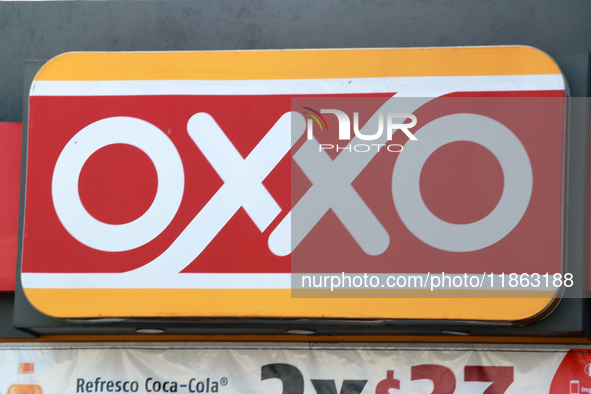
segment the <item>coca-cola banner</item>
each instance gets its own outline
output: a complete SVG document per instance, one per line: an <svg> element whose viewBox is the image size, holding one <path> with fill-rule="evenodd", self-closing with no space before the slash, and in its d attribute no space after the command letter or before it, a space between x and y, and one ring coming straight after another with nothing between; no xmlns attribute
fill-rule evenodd
<svg viewBox="0 0 591 394"><path fill-rule="evenodd" d="M120 347L103 345L81 345L50 347L3 347L0 351L0 392L8 394L139 393L218 393L223 394L246 393L275 394L356 394L434 393L442 394L561 393L575 394L591 392L591 350L585 349L534 347L522 348L518 346L475 349L473 345L463 347L410 345L397 348L374 346L365 348L357 346L345 347L274 345L243 345L232 348L216 345L178 345L164 344Z"/></svg>

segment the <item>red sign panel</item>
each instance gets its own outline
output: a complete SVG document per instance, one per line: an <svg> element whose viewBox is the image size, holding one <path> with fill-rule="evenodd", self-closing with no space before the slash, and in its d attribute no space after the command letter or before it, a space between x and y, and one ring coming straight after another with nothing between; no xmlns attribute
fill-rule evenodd
<svg viewBox="0 0 591 394"><path fill-rule="evenodd" d="M399 318L491 320L523 320L544 311L560 286L541 285L561 272L564 139L564 80L555 64L542 52L524 47L382 50L65 54L48 62L35 78L30 95L28 159L22 281L28 299L40 310L55 317L168 316ZM426 299L442 288L462 293L515 291L543 298L514 300ZM334 292L336 274L352 283L337 290L387 290L408 298L346 299ZM297 290L319 290L339 298L309 299L291 297L292 286ZM362 110L343 100L375 100ZM378 136L374 128L382 121L382 131Z"/></svg>
<svg viewBox="0 0 591 394"><path fill-rule="evenodd" d="M0 247L0 291L14 291L16 270L19 202L22 132L22 123L0 123Z"/></svg>

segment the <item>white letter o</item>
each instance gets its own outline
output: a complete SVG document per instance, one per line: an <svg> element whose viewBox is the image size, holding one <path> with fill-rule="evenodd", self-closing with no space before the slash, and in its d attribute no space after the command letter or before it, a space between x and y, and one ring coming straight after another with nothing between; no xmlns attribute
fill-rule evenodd
<svg viewBox="0 0 591 394"><path fill-rule="evenodd" d="M395 207L401 219L410 232L423 242L438 249L453 252L465 252L479 250L494 244L511 232L522 218L529 204L532 191L533 179L531 164L527 152L521 142L509 129L499 122L485 116L473 114L455 114L439 118L427 124L415 133L418 141L410 141L406 143L395 164L392 179L392 190ZM467 141L479 144L490 150L500 163L504 178L504 186L501 198L494 210L481 220L467 224L455 224L444 221L433 214L424 203L420 190L420 176L423 166L430 155L441 146L456 141Z"/></svg>
<svg viewBox="0 0 591 394"><path fill-rule="evenodd" d="M184 172L180 156L173 143L160 129L148 122L133 117L112 117L97 121L83 128L67 143L57 160L52 179L52 197L57 216L65 228L73 237L86 246L102 251L115 252L130 250L143 245L152 240L164 230L175 216L181 201L184 189ZM79 176L84 164L93 153L102 148L112 144L127 144L142 150L151 160L155 167L158 179L158 185L155 198L148 210L140 217L128 223L115 225L102 222L90 215L81 202L78 190Z"/></svg>

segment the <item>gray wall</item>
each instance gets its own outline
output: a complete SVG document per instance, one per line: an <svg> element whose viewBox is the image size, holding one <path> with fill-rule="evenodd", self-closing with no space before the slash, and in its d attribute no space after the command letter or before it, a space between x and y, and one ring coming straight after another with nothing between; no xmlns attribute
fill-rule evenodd
<svg viewBox="0 0 591 394"><path fill-rule="evenodd" d="M243 0L237 1L218 0L153 2L149 1L79 2L0 2L0 121L22 121L22 91L25 60L47 59L67 51L126 51L305 48L503 45L518 44L535 46L547 52L591 51L591 1L583 0L559 1L540 0L534 1L425 0L375 1L351 0Z"/></svg>

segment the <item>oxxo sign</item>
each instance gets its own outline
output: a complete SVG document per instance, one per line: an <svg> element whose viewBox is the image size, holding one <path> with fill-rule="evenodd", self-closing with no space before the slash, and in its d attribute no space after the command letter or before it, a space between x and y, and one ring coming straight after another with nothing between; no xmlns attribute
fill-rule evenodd
<svg viewBox="0 0 591 394"><path fill-rule="evenodd" d="M536 266L519 267L520 272L560 272L563 140L563 109L555 100L564 96L564 82L555 64L544 54L528 47L429 49L425 50L373 50L158 53L70 53L51 60L37 73L30 94L25 230L21 277L28 300L42 312L58 317L133 316L228 316L388 318L447 318L440 308L416 308L425 301L397 299L361 300L365 306L352 311L342 299L307 300L290 298L290 266L298 272L361 272L363 262L370 261L374 272L402 274L436 272L513 272L515 261L536 261ZM439 178L433 170L459 164L453 159L466 156L444 151L456 145L477 157L493 157L481 175L498 200L478 208L465 219L432 197ZM445 301L460 311L472 303L493 303L498 313L469 312L458 319L521 320L544 310L549 299L522 301L523 309L504 310L505 301L464 299ZM476 61L468 65L457 61L456 68L436 69L437 59L461 58L469 52ZM313 117L301 113L301 107L319 109L326 130L313 130ZM368 56L375 60L355 71L339 66ZM514 63L481 70L497 55L515 59ZM318 235L326 231L340 234L333 243ZM187 296L217 301L187 305ZM533 105L520 101L525 94L541 99ZM544 243L527 245L533 230ZM321 250L335 259L309 259ZM549 132L541 143L537 133L542 124ZM402 56L409 60L405 66L391 66ZM355 148L366 142L377 145L376 149ZM519 103L519 118L510 112ZM546 176L534 180L538 170Z"/></svg>

